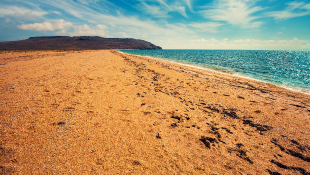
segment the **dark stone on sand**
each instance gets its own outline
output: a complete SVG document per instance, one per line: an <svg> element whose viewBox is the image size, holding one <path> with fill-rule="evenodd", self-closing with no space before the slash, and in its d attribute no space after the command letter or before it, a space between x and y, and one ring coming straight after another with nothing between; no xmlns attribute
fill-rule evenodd
<svg viewBox="0 0 310 175"><path fill-rule="evenodd" d="M233 110L235 109L227 109L229 110L225 110L221 113L224 114L225 114L230 117L235 119L239 119L239 118L235 111Z"/></svg>
<svg viewBox="0 0 310 175"><path fill-rule="evenodd" d="M280 148L281 151L285 151L285 148L279 144L278 144L276 139L272 139L274 140L270 141Z"/></svg>
<svg viewBox="0 0 310 175"><path fill-rule="evenodd" d="M178 126L177 123L172 123L171 126L173 127L177 127Z"/></svg>
<svg viewBox="0 0 310 175"><path fill-rule="evenodd" d="M158 132L156 136L157 139L161 139L160 135L159 134Z"/></svg>
<svg viewBox="0 0 310 175"><path fill-rule="evenodd" d="M274 140L270 141L280 148L280 150L294 157L296 157L304 161L309 162L310 162L310 157L307 157L302 154L297 152L290 149L287 149L285 148L281 145L280 145L276 139L272 139ZM296 148L300 149L302 152L304 148L298 147ZM293 142L296 142L297 145L299 145L299 143L295 141Z"/></svg>
<svg viewBox="0 0 310 175"><path fill-rule="evenodd" d="M233 150L237 152L237 156L243 159L252 164L253 164L253 161L249 159L251 158L247 157L246 152L245 150L237 149L235 150Z"/></svg>
<svg viewBox="0 0 310 175"><path fill-rule="evenodd" d="M304 106L294 104L290 104L290 105L300 108L307 108Z"/></svg>
<svg viewBox="0 0 310 175"><path fill-rule="evenodd" d="M267 125L255 124L250 120L243 120L243 124L246 124L252 127L254 127L259 131L267 131L272 129L273 127Z"/></svg>
<svg viewBox="0 0 310 175"><path fill-rule="evenodd" d="M64 125L66 123L64 122L61 122L57 123L57 125Z"/></svg>
<svg viewBox="0 0 310 175"><path fill-rule="evenodd" d="M205 108L209 109L218 113L221 111L217 108L213 106L209 106L211 105L204 107Z"/></svg>
<svg viewBox="0 0 310 175"><path fill-rule="evenodd" d="M236 145L238 148L242 148L240 147L245 146L241 143L237 143Z"/></svg>
<svg viewBox="0 0 310 175"><path fill-rule="evenodd" d="M217 135L218 138L221 138L221 136L219 132L218 133L219 128L215 128L214 126L211 126L211 129L215 135Z"/></svg>
<svg viewBox="0 0 310 175"><path fill-rule="evenodd" d="M141 165L141 163L140 162L135 160L135 162L134 160L132 164L135 165Z"/></svg>
<svg viewBox="0 0 310 175"><path fill-rule="evenodd" d="M288 166L284 165L281 163L274 160L271 160L270 162L276 165L281 168L286 169L290 169Z"/></svg>
<svg viewBox="0 0 310 175"><path fill-rule="evenodd" d="M257 113L261 113L261 111L259 110L257 110L253 112Z"/></svg>
<svg viewBox="0 0 310 175"><path fill-rule="evenodd" d="M299 145L299 143L298 142L294 140L290 140L291 142L297 145Z"/></svg>
<svg viewBox="0 0 310 175"><path fill-rule="evenodd" d="M268 169L267 170L270 175L281 175L281 174L277 172L273 172Z"/></svg>
<svg viewBox="0 0 310 175"><path fill-rule="evenodd" d="M214 138L202 136L201 137L199 140L203 142L206 147L210 149L210 143L214 143L214 142L218 143L216 139Z"/></svg>
<svg viewBox="0 0 310 175"><path fill-rule="evenodd" d="M224 127L221 128L223 129L230 134L233 134L230 130Z"/></svg>
<svg viewBox="0 0 310 175"><path fill-rule="evenodd" d="M301 159L305 161L310 162L310 157L307 157L303 155L302 154L289 149L287 149L287 153L293 156Z"/></svg>
<svg viewBox="0 0 310 175"><path fill-rule="evenodd" d="M176 119L180 121L181 117L176 116L172 116L170 117Z"/></svg>

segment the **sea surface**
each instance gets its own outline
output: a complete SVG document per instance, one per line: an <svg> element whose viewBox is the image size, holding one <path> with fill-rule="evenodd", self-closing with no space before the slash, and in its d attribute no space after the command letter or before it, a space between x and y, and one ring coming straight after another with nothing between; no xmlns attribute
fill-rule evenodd
<svg viewBox="0 0 310 175"><path fill-rule="evenodd" d="M119 50L122 52L130 54L153 57L196 66L202 68L211 69L225 73L233 74L258 80L269 83L276 84L289 89L305 93L310 94L310 51L290 51L268 50Z"/></svg>

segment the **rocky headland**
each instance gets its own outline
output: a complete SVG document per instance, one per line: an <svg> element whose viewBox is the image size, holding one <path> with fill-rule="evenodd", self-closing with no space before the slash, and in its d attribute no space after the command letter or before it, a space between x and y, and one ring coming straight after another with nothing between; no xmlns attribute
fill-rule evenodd
<svg viewBox="0 0 310 175"><path fill-rule="evenodd" d="M95 36L78 36L74 37L64 36L46 36L44 37L30 37L29 39L16 41L0 42L0 50L86 50L109 49L141 49L139 50L146 49L162 49L162 48L151 43L143 40L128 38L106 38Z"/></svg>

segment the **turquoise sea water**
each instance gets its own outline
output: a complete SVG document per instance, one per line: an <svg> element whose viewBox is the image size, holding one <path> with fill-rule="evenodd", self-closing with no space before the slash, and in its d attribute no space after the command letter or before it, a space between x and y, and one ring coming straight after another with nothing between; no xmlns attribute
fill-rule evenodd
<svg viewBox="0 0 310 175"><path fill-rule="evenodd" d="M310 51L284 51L262 50L121 50L121 52L137 55L147 56L169 60L213 69L222 71L223 72L229 72L270 83L276 84L296 89L302 89L306 92L310 92Z"/></svg>

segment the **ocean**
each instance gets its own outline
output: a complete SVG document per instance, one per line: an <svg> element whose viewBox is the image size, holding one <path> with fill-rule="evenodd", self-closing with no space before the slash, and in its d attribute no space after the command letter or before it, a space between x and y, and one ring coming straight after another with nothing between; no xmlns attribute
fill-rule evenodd
<svg viewBox="0 0 310 175"><path fill-rule="evenodd" d="M213 69L213 70L249 78L254 79L268 83L279 85L292 90L310 94L310 51L290 51L268 50L120 50L121 52L136 55L146 56L158 58L195 66L200 68Z"/></svg>

